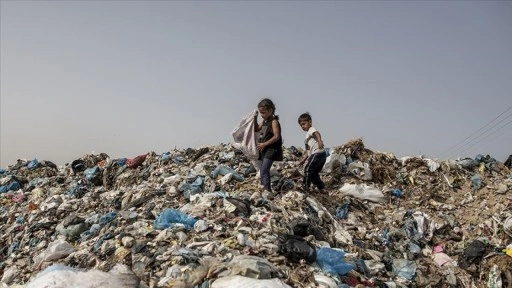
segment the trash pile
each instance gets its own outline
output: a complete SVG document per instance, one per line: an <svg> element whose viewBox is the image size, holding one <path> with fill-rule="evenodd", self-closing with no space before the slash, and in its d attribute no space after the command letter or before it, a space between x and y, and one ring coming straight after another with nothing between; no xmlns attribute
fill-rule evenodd
<svg viewBox="0 0 512 288"><path fill-rule="evenodd" d="M169 151L161 154L151 152L132 158L111 159L107 154L86 155L59 168L50 161L22 160L0 171L0 287L266 287L512 287L512 174L510 168L488 155L464 159L438 161L421 157L396 158L393 154L370 151L360 139L354 139L340 146L327 149L328 157L322 173L327 188L325 193L301 191L302 170L295 164L304 151L293 146L284 148L284 161L275 163L271 172L276 198L249 200L252 193L262 190L258 174L242 151L229 144Z"/></svg>

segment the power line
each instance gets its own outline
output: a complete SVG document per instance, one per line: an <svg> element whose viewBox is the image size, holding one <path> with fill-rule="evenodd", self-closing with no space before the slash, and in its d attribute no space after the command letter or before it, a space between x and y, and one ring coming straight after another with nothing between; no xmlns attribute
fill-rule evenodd
<svg viewBox="0 0 512 288"><path fill-rule="evenodd" d="M488 133L492 130L492 129L504 121L511 117L512 117L512 113L511 113L504 118L487 129L488 130L483 131L474 138L472 139L468 142L458 148L451 153L452 155L456 153L461 152L464 148L465 147L474 143L473 141L477 141L481 136L487 137L490 135L484 135ZM498 130L502 129L504 126L503 126L498 129ZM505 126L507 125L511 122L509 122L505 124ZM481 142L481 140L477 142L477 143ZM491 134L493 134L492 131ZM464 150L465 151L468 149Z"/></svg>
<svg viewBox="0 0 512 288"><path fill-rule="evenodd" d="M505 136L510 131L512 131L512 125L511 127L503 132L504 133L499 134L492 138L487 141L490 142L491 142L497 139L498 138Z"/></svg>
<svg viewBox="0 0 512 288"><path fill-rule="evenodd" d="M492 129L504 121L511 117L512 117L512 113L502 119L486 130L481 132L477 136L458 148L454 150L451 154L452 155L459 152L467 151L468 150L463 148L469 145L480 143L484 138L483 138L479 141L476 140L481 139L479 138L483 136L486 137L491 136L489 135L484 135L490 132L492 136L496 131L492 132ZM511 123L512 122L507 122L506 124L497 129L498 132L500 130ZM475 146L473 145L468 148ZM478 141L474 143L473 141Z"/></svg>
<svg viewBox="0 0 512 288"><path fill-rule="evenodd" d="M498 135L491 139L488 138L489 137L500 131L502 129L511 124L512 124L512 120L506 123L496 130L494 130L491 134L487 135L487 138L483 138L480 141L476 142L472 145L461 151L460 154L464 153L465 152L476 145L480 143L484 140L489 140L486 142L488 142L495 139L496 137L504 134L502 134ZM511 130L512 129L512 125L511 128L508 130ZM479 146L477 147L482 147L480 146ZM456 156L454 155L453 155L451 156ZM508 131L507 129L506 131Z"/></svg>
<svg viewBox="0 0 512 288"><path fill-rule="evenodd" d="M442 158L440 157L446 155L449 151L453 152L460 148L458 148L454 150L453 149L461 144L465 142L477 133L488 126L493 122L499 118L504 114L510 110L512 109L512 105L511 105L504 111L486 124L465 138L461 141L455 144L439 154L437 158ZM506 117L510 117L510 115Z"/></svg>

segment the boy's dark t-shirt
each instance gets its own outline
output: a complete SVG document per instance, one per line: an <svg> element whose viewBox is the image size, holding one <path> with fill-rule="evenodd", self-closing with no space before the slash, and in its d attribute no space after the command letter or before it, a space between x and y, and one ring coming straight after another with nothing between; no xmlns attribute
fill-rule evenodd
<svg viewBox="0 0 512 288"><path fill-rule="evenodd" d="M283 161L282 139L281 136L279 140L269 145L263 150L261 151L258 159L261 160L267 158L276 161ZM263 122L262 127L260 132L259 143L267 141L273 137L274 135L272 127L272 122L275 118L281 131L281 127L279 121L273 116L272 119Z"/></svg>

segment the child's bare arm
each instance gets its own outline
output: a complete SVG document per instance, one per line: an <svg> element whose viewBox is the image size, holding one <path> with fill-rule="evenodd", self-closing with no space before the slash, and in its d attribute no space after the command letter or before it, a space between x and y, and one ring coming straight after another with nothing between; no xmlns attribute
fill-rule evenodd
<svg viewBox="0 0 512 288"><path fill-rule="evenodd" d="M321 138L321 134L317 131L316 130L313 134L313 136L317 142L318 144L319 149L323 149L324 148L324 144Z"/></svg>
<svg viewBox="0 0 512 288"><path fill-rule="evenodd" d="M264 143L265 145L266 146L267 146L278 141L281 137L281 133L278 122L277 120L273 120L271 124L272 125L273 137Z"/></svg>

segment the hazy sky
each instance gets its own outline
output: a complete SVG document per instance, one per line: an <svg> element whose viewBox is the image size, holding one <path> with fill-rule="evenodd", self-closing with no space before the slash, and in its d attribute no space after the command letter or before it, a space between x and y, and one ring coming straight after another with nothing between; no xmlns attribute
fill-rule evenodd
<svg viewBox="0 0 512 288"><path fill-rule="evenodd" d="M362 137L367 148L376 151L391 152L398 156L424 155L428 157L452 158L488 154L503 162L512 150L512 2L472 1L329 1L325 2L203 1L185 2L167 1L1 1L1 77L1 160L2 167L12 164L19 158L49 160L60 165L92 152L104 152L114 158L133 157L153 150L158 154L177 148L197 147L231 142L231 133L242 117L254 109L262 97L274 99L281 122L285 146L303 146L304 133L297 124L299 114L309 111L327 146L338 146L353 138Z"/></svg>

